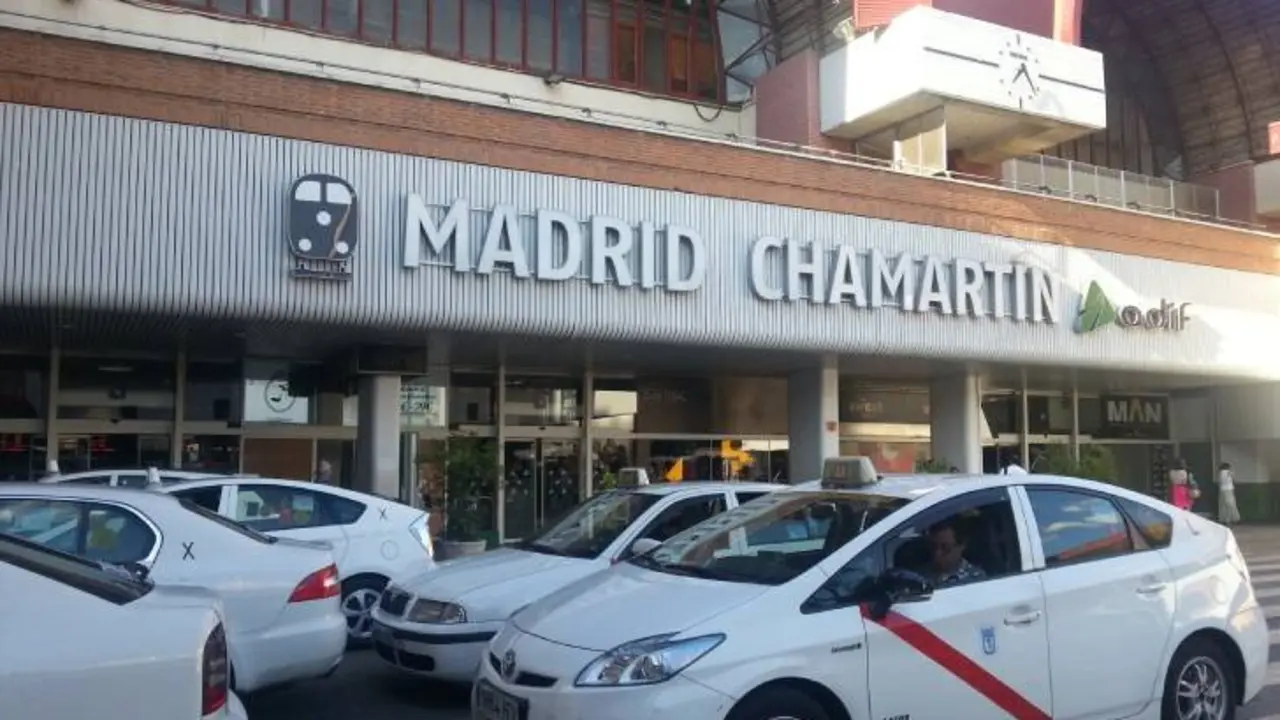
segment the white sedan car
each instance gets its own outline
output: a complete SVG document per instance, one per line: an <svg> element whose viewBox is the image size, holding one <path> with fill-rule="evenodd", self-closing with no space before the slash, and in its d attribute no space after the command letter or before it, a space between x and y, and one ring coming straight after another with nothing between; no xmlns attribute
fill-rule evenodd
<svg viewBox="0 0 1280 720"><path fill-rule="evenodd" d="M65 552L129 568L165 584L205 586L215 591L224 602L233 688L246 692L285 682L328 675L337 668L344 655L347 626L338 606L339 584L332 553L327 546L265 536L193 504L156 492L68 485L0 484L0 530Z"/></svg>
<svg viewBox="0 0 1280 720"><path fill-rule="evenodd" d="M436 569L411 578L396 579L387 589L374 612L374 644L380 658L414 674L451 682L469 682L473 679L487 643L513 613L526 604L634 554L643 553L681 531L737 505L778 489L779 485L745 483L689 482L631 487L605 492L586 501L555 525L535 537L511 547L441 563Z"/></svg>
<svg viewBox="0 0 1280 720"><path fill-rule="evenodd" d="M162 485L160 489L269 535L302 540L320 540L331 544L341 580L341 604L352 643L368 642L371 634L370 614L389 578L416 575L435 566L427 513L386 498L322 484L255 477L225 477Z"/></svg>
<svg viewBox="0 0 1280 720"><path fill-rule="evenodd" d="M536 720L650 720L655 718L840 720L878 718L1140 718L1144 720L1228 720L1265 685L1269 652L1268 629L1231 530L1146 496L1100 483L1050 476L899 477L878 479L871 471L834 473L824 489L779 491L677 536L660 548L565 588L524 609L493 639L474 688L476 717ZM796 523L816 528L822 538L780 542L775 527Z"/></svg>
<svg viewBox="0 0 1280 720"><path fill-rule="evenodd" d="M16 718L80 718L109 716L142 720L248 720L243 707L229 687L222 603L212 591L198 588L158 586L113 569L0 532L0 588L4 589L4 610L0 622L0 692L6 715Z"/></svg>

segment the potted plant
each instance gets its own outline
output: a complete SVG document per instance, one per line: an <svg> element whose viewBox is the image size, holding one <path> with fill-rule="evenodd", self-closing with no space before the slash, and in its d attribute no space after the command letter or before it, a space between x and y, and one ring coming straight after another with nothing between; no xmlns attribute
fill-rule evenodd
<svg viewBox="0 0 1280 720"><path fill-rule="evenodd" d="M917 458L915 462L915 471L919 473L930 474L944 474L950 472L951 465L943 459L927 458Z"/></svg>
<svg viewBox="0 0 1280 720"><path fill-rule="evenodd" d="M438 551L444 560L482 553L487 549L486 526L493 513L493 498L500 472L495 441L459 432L440 444L422 461L431 464L444 478L444 538L439 544Z"/></svg>
<svg viewBox="0 0 1280 720"><path fill-rule="evenodd" d="M1040 462L1036 466L1036 471L1048 474L1086 479L1115 484L1118 476L1115 460L1108 447L1090 444L1081 445L1079 449L1079 460L1074 457L1069 446L1056 444L1048 447L1045 451Z"/></svg>

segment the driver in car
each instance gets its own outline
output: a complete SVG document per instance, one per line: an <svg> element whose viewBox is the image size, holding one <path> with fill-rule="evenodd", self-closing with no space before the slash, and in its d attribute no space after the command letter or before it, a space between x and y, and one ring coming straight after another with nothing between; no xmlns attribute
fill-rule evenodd
<svg viewBox="0 0 1280 720"><path fill-rule="evenodd" d="M968 561L963 555L966 548L964 540L957 532L956 527L947 520L933 526L929 531L929 540L932 558L932 569L934 585L938 588L970 582L984 578L985 574L982 569Z"/></svg>

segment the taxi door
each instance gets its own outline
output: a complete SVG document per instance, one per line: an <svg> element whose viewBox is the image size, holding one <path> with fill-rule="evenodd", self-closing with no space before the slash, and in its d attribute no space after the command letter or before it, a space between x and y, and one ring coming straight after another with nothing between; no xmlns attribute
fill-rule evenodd
<svg viewBox="0 0 1280 720"><path fill-rule="evenodd" d="M868 687L873 718L1015 718L1019 720L1050 720L1052 709L1045 599L1039 575L1028 572L1031 557L1021 506L1012 504L1007 488L999 487L968 493L927 508L886 535L885 566L918 569L912 565L931 562L932 544L940 542L930 530L944 524L958 526L966 558L983 574L956 585L935 588L929 598L892 605L885 617L875 618L870 604L863 604L868 664Z"/></svg>

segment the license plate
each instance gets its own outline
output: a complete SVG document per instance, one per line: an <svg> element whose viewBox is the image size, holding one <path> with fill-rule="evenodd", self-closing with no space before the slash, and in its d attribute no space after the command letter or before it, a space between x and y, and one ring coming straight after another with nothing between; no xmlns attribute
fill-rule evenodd
<svg viewBox="0 0 1280 720"><path fill-rule="evenodd" d="M527 704L525 700L508 694L498 689L488 682L482 681L478 684L475 705L474 720L524 720L527 716Z"/></svg>

